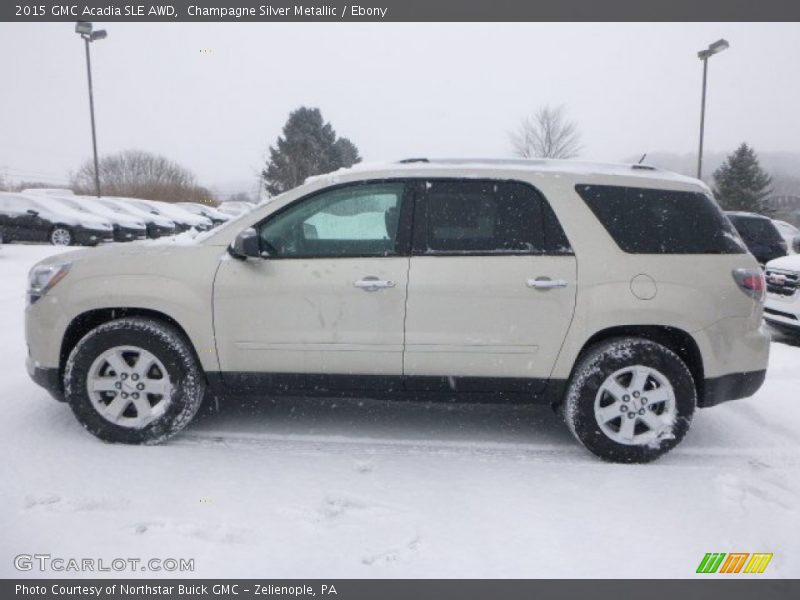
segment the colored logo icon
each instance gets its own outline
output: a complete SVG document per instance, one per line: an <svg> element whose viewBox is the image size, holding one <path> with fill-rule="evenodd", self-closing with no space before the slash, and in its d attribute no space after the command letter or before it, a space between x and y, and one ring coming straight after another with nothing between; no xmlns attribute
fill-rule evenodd
<svg viewBox="0 0 800 600"><path fill-rule="evenodd" d="M696 572L704 574L718 573L719 574L760 574L764 572L772 559L774 553L706 553L697 568Z"/></svg>

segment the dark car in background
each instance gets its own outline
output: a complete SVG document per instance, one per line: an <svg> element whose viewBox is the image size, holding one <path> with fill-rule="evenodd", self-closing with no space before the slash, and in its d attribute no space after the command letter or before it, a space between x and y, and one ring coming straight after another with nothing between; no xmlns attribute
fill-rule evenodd
<svg viewBox="0 0 800 600"><path fill-rule="evenodd" d="M144 211L148 211L154 214L170 220L174 222L178 233L181 233L194 228L200 231L205 231L211 228L212 224L211 220L199 215L191 213L181 208L176 204L159 201L129 198L117 198Z"/></svg>
<svg viewBox="0 0 800 600"><path fill-rule="evenodd" d="M6 242L18 241L31 242L48 242L54 245L95 245L99 243L113 241L113 228L111 223L101 217L80 212L60 204L48 203L45 198L29 196L22 194L0 192L0 225Z"/></svg>
<svg viewBox="0 0 800 600"><path fill-rule="evenodd" d="M143 221L146 227L146 237L153 239L174 234L178 231L176 225L172 220L165 218L150 211L144 210L133 205L121 199L102 197L96 200L104 206L117 213L127 215Z"/></svg>
<svg viewBox="0 0 800 600"><path fill-rule="evenodd" d="M218 226L234 218L230 215L222 212L213 207L204 205L199 203L189 202L179 202L175 204L188 212L205 217L211 220L214 226Z"/></svg>
<svg viewBox="0 0 800 600"><path fill-rule="evenodd" d="M770 218L755 213L735 211L728 211L726 214L742 238L751 254L763 265L772 260L787 255L787 243Z"/></svg>

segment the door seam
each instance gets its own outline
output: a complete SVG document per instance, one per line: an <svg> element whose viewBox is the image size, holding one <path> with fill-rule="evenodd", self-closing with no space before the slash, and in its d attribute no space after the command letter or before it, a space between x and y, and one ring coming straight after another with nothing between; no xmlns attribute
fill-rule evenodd
<svg viewBox="0 0 800 600"><path fill-rule="evenodd" d="M412 257L410 255L407 260L408 260L405 291L404 311L403 324L403 338L402 353L401 368L402 386L405 387L405 379L406 371L405 362L407 347L406 337L407 333L406 329L408 310L408 305L410 282L411 261Z"/></svg>

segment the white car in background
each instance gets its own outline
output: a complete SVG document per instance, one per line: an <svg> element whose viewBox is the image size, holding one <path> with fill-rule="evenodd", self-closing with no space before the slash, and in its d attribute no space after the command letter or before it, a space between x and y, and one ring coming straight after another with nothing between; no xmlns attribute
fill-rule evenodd
<svg viewBox="0 0 800 600"><path fill-rule="evenodd" d="M800 336L800 254L794 254L773 260L767 263L765 274L767 291L764 309L764 318L767 323L787 333Z"/></svg>
<svg viewBox="0 0 800 600"><path fill-rule="evenodd" d="M797 252L795 245L800 238L800 229L785 221L773 219L773 223L780 234L783 237L787 244L787 252L790 254L796 254Z"/></svg>

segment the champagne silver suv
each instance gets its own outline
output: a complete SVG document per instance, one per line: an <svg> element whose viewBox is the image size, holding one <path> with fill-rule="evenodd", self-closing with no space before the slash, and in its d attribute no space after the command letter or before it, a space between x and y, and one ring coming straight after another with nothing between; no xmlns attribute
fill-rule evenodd
<svg viewBox="0 0 800 600"><path fill-rule="evenodd" d="M413 159L379 168L360 167L317 177L187 244L138 243L55 256L37 264L30 273L26 326L29 374L59 399L65 399L86 429L105 441L154 444L176 433L190 422L205 396L340 395L438 400L539 402L558 408L575 437L592 453L615 462L646 462L666 453L686 435L695 409L754 394L764 380L770 340L761 327L764 278L757 264L702 182L640 165L598 165L553 161L474 161Z"/></svg>

